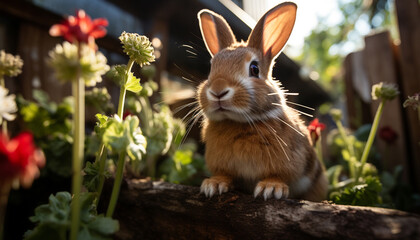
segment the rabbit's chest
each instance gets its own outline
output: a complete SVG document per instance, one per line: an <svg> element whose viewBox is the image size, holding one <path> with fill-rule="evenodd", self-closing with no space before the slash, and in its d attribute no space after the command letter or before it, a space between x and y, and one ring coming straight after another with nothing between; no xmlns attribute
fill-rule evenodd
<svg viewBox="0 0 420 240"><path fill-rule="evenodd" d="M219 169L232 175L248 179L257 179L272 174L273 172L280 173L284 170L285 164L284 156L281 151L279 153L279 143L275 140L275 136L267 135L263 135L263 133L245 128L235 134L227 132L218 132L218 136L213 137L206 142L206 159L207 165L211 171Z"/></svg>

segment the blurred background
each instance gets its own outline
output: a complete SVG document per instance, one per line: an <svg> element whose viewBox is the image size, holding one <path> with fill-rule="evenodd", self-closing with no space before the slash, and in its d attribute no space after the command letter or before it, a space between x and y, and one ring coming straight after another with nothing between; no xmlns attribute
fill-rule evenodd
<svg viewBox="0 0 420 240"><path fill-rule="evenodd" d="M371 85L380 82L388 82L398 85L401 95L388 104L378 130L386 131L375 141L375 155L371 158L376 162L379 169L393 172L396 167L402 166L401 180L410 191L416 192L420 191L420 127L417 112L402 107L404 99L420 91L420 9L418 0L294 0L298 7L296 24L287 46L277 60L273 74L292 94L288 100L317 110L298 109L319 118L331 130L336 127L328 113L332 107L342 109L343 123L351 131L356 131L372 123L378 103L371 99ZM230 25L238 40L246 40L257 20L268 10L283 1L265 0L157 0L151 1L127 0L15 0L0 2L0 48L9 53L20 55L24 62L23 73L14 79L6 78L6 88L26 99L33 99L33 89L41 89L47 93L52 101L59 102L71 94L71 86L58 83L46 62L49 50L63 40L49 36L48 31L52 25L61 21L64 16L74 15L76 10L83 9L93 18L106 18L109 22L107 37L96 40L100 51L107 57L109 65L126 63L127 57L122 51L118 38L123 31L138 33L149 37L155 49L156 58L154 79L159 88L151 98L152 103L165 102L173 110L194 101L196 87L208 74L210 67L210 57L201 38L196 13L204 7L221 14ZM116 106L120 88L105 79L100 85L107 88ZM324 137L322 143L325 159L335 159L331 139ZM193 127L188 137L200 141L198 125ZM179 111L174 111L175 117L183 118L191 109L185 108ZM87 119L92 127L95 122L94 111L88 112ZM11 127L17 132L21 127L17 121ZM24 201L16 195L15 206ZM29 212L34 207L28 207Z"/></svg>

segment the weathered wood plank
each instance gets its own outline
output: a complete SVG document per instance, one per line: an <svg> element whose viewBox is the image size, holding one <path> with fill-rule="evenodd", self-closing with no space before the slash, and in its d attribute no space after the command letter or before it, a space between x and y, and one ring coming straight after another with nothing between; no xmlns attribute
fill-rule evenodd
<svg viewBox="0 0 420 240"><path fill-rule="evenodd" d="M404 99L417 93L420 92L420 9L420 5L418 0L395 0L401 44L400 45L400 62L403 80L402 83L403 97ZM404 113L407 120L407 123L409 139L408 143L411 149L410 162L416 185L417 191L420 191L420 123L416 112L411 109L405 109Z"/></svg>
<svg viewBox="0 0 420 240"><path fill-rule="evenodd" d="M392 173L396 166L401 165L404 167L403 179L408 182L408 166L407 159L408 159L406 138L405 136L402 103L398 97L393 100L387 102L381 119L379 123L378 132L386 128L392 129L397 135L396 139L392 142L389 142L379 137L376 138L376 144L381 155L382 163L384 168ZM365 39L364 61L369 79L372 85L382 82L398 85L398 79L397 64L389 32L383 32L368 36ZM372 117L375 115L380 101L372 101L371 108Z"/></svg>
<svg viewBox="0 0 420 240"><path fill-rule="evenodd" d="M198 193L200 188L160 182L155 182L136 180L129 180L122 188L115 216L120 222L121 229L115 238L128 240L133 239L341 239L420 239L420 216L399 211L377 208L346 206L295 200L270 200L266 201L238 192L231 192L209 199ZM104 197L103 203L108 203Z"/></svg>
<svg viewBox="0 0 420 240"><path fill-rule="evenodd" d="M345 85L346 103L348 116L348 120L350 128L355 130L359 127L364 124L371 123L372 121L370 105L371 99L370 92L370 88L371 84L367 76L363 59L364 55L364 51L359 51L348 54L344 61L344 66L345 74L344 72Z"/></svg>

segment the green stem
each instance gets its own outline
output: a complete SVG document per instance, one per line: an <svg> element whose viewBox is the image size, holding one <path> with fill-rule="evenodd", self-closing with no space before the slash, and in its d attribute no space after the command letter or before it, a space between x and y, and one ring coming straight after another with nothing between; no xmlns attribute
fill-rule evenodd
<svg viewBox="0 0 420 240"><path fill-rule="evenodd" d="M80 76L80 68L78 68L77 79L72 82L72 88L75 105L75 111L73 116L74 126L74 139L72 157L72 166L73 170L72 185L72 189L73 197L71 207L71 223L70 240L76 240L78 236L80 221L80 211L81 207L80 202L80 197L82 182L82 178L81 171L83 163L84 155L84 149L85 129L84 125L85 121L85 88L83 80ZM81 58L80 49L80 44L78 47L78 55L79 59Z"/></svg>
<svg viewBox="0 0 420 240"><path fill-rule="evenodd" d="M125 152L121 152L120 154L119 152L119 157L117 165L116 174L110 200L106 214L107 217L112 217L112 214L113 215L118 198L120 190L122 180L126 154ZM123 116L124 105L126 93L126 86L125 86L128 80L129 74L130 73L132 68L135 61L134 60L130 58L130 59L127 65L124 82L121 86L117 113L120 119L122 120Z"/></svg>
<svg viewBox="0 0 420 240"><path fill-rule="evenodd" d="M7 206L8 199L11 187L11 185L9 181L4 181L6 182L0 183L0 240L3 240L4 238L4 222Z"/></svg>
<svg viewBox="0 0 420 240"><path fill-rule="evenodd" d="M339 132L343 139L345 143L351 157L355 157L354 148L352 144L351 144L349 139L348 138L347 133L346 135L345 130L341 122L342 121L336 121L336 124L338 128Z"/></svg>
<svg viewBox="0 0 420 240"><path fill-rule="evenodd" d="M126 92L126 88L125 84L126 84L128 80L129 74L131 71L132 67L134 63L134 60L130 59L127 65L126 73L125 77L124 82L121 87L120 92L118 108L117 113L121 120L123 116L124 105Z"/></svg>
<svg viewBox="0 0 420 240"><path fill-rule="evenodd" d="M117 169L113 188L110 201L108 207L106 214L107 217L112 217L113 214L117 203L121 185L123 176L123 172L125 160L126 153L122 151L119 155L119 157L117 165Z"/></svg>
<svg viewBox="0 0 420 240"><path fill-rule="evenodd" d="M323 159L322 146L322 142L321 144L322 139L320 135L319 138L316 144L316 150L318 158L322 165L325 167L325 164Z"/></svg>
<svg viewBox="0 0 420 240"><path fill-rule="evenodd" d="M350 177L354 177L356 173L355 164L353 164L357 161L356 158L353 145L350 141L341 122L341 121L338 120L334 122L336 123L336 124L340 134L345 144L350 156L350 158L348 162L349 165Z"/></svg>
<svg viewBox="0 0 420 240"><path fill-rule="evenodd" d="M100 161L99 164L99 184L97 189L97 193L96 206L98 205L100 199L104 184L105 180L105 171L107 155L107 151L108 151L103 142L100 148L100 153L97 157L96 161Z"/></svg>
<svg viewBox="0 0 420 240"><path fill-rule="evenodd" d="M361 164L356 174L356 183L358 183L365 164L367 160L369 153L375 137L379 125L379 121L381 117L385 103L385 100L382 100L380 103L376 113L374 119L371 130L368 137L361 159Z"/></svg>

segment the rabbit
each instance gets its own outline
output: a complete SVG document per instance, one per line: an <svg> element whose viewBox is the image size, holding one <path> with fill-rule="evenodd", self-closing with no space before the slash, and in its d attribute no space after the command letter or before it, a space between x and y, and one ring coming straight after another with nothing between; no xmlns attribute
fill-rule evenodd
<svg viewBox="0 0 420 240"><path fill-rule="evenodd" d="M318 160L306 127L296 111L286 104L285 90L280 87L280 83L272 80L271 75L274 62L289 38L295 22L297 7L295 3L285 2L269 10L258 22L246 42L237 42L231 29L223 17L207 9L201 10L198 15L200 29L207 49L212 57L209 77L198 86L197 99L199 107L203 112L201 135L206 148L205 153L206 164L212 176L204 180L199 191L209 197L224 193L242 184L243 188L249 190L256 198L260 196L266 200L270 198L292 198L319 201L326 199L328 184L324 167Z"/></svg>

